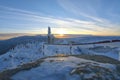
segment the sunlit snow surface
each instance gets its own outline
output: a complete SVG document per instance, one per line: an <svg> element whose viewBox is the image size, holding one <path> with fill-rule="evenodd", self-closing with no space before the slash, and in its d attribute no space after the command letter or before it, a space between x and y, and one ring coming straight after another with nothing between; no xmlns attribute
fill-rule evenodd
<svg viewBox="0 0 120 80"><path fill-rule="evenodd" d="M120 78L116 71L116 66L111 64L95 62L96 61L86 60L84 59L71 56L67 57L63 57L49 58L45 59L44 62L37 67L35 68L30 69L32 70L26 70L19 72L10 78L12 78L12 80L74 80L89 79L94 78L91 80L96 80L96 79L98 80L98 78L102 80L104 79L113 80L111 79L119 80ZM96 71L97 69L97 73ZM99 72L99 76L98 74Z"/></svg>
<svg viewBox="0 0 120 80"><path fill-rule="evenodd" d="M27 63L36 61L38 59L43 58L49 56L55 56L59 54L70 55L89 54L92 55L94 54L97 55L104 55L112 58L117 60L119 59L119 55L120 51L118 48L120 48L120 42L114 43L97 44L95 45L92 44L88 45L72 45L71 51L70 48L71 45L48 45L38 42L34 42L32 43L28 43L23 45L19 45L17 46L13 49L7 52L7 53L0 56L0 72L5 70L8 69L12 69L18 67L20 65L25 64ZM44 50L43 48L44 46Z"/></svg>
<svg viewBox="0 0 120 80"><path fill-rule="evenodd" d="M35 60L39 59L43 57L42 50L41 51L42 48L41 47L42 43L38 42L34 42L36 43L28 43L23 45L19 45L17 46L12 50L11 50L5 54L0 56L0 72L7 69L12 69L18 67L20 65L35 61Z"/></svg>

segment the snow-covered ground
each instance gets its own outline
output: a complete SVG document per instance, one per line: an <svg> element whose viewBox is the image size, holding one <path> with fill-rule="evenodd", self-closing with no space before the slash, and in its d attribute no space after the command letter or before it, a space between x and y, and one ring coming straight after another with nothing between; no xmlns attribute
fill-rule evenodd
<svg viewBox="0 0 120 80"><path fill-rule="evenodd" d="M106 43L98 44L94 44L80 45L44 45L44 54L47 56L51 56L59 54L71 55L72 53L72 55L81 54L89 54L93 55L91 54L99 55L103 55L113 58L117 60L119 60L119 56L120 50L117 49L120 48L120 42L113 42L111 43Z"/></svg>
<svg viewBox="0 0 120 80"><path fill-rule="evenodd" d="M0 58L0 71L7 70L5 69L10 69L18 67L20 65L34 61L43 57L42 50L42 45L41 47L42 43L38 42L32 42L34 43L29 43L22 45L24 44L20 45L16 46L16 47L5 54L1 55Z"/></svg>
<svg viewBox="0 0 120 80"><path fill-rule="evenodd" d="M41 42L33 42L29 43L23 44L17 46L13 49L12 49L6 53L0 56L0 72L1 72L7 69L11 69L16 68L21 65L24 64L31 62L33 62L41 58L43 58L49 56L54 56L63 54L66 55L86 54L95 55L104 55L112 58L118 60L120 60L120 42L105 43L99 44L94 44L78 45L50 45L44 44ZM96 42L98 41L111 40L115 39L116 40L120 40L120 37L100 37L94 36L96 37L92 36L94 37L90 36L92 37L87 37L73 38L69 38L56 41L57 44L65 43L69 43L69 41L75 41L75 43ZM63 42L60 42L61 41Z"/></svg>
<svg viewBox="0 0 120 80"><path fill-rule="evenodd" d="M89 60L86 60L84 59L71 56L67 57L58 57L50 58L46 58L43 63L42 63L37 67L33 68L29 70L24 70L19 72L11 77L12 80L120 80L120 75L118 73L115 65L106 63L101 63Z"/></svg>
<svg viewBox="0 0 120 80"><path fill-rule="evenodd" d="M38 42L32 42L34 43L29 43L21 45L16 46L16 47L5 54L0 56L0 72L5 70L8 69L12 69L17 67L23 64L26 64L27 63L36 61L38 59L49 56L55 56L60 54L69 55L83 54L98 55L103 55L113 58L117 60L119 59L119 52L118 48L120 48L120 43L116 42L118 43L113 42L115 43L98 44L94 45L96 44L84 45L49 45Z"/></svg>

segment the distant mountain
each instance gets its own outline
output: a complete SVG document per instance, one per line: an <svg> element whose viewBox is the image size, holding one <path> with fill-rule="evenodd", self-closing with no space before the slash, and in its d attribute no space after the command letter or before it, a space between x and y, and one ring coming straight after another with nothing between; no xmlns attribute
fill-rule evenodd
<svg viewBox="0 0 120 80"><path fill-rule="evenodd" d="M90 43L94 43L105 42L103 41L108 42L110 41L115 42L115 41L120 42L120 36L79 36L81 37L67 38L63 38L59 39L54 43L59 44L57 43L62 44L68 44L70 43L75 44L79 44Z"/></svg>
<svg viewBox="0 0 120 80"><path fill-rule="evenodd" d="M46 38L48 37L39 35L37 36L22 36L13 38L6 40L0 40L0 55L4 54L5 53L10 50L10 49L15 47L16 45L21 44L25 44L25 43L37 41L41 42L45 41L44 42L48 39Z"/></svg>

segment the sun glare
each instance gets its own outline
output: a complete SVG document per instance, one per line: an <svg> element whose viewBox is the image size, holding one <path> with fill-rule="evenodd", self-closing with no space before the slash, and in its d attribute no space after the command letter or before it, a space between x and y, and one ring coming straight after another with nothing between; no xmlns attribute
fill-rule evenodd
<svg viewBox="0 0 120 80"><path fill-rule="evenodd" d="M67 32L63 29L59 29L57 33L62 36L65 34L67 34Z"/></svg>

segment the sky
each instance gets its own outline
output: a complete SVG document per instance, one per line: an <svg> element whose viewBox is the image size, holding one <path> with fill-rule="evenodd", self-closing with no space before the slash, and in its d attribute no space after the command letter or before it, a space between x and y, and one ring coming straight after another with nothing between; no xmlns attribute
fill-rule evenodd
<svg viewBox="0 0 120 80"><path fill-rule="evenodd" d="M120 36L120 4L119 6L120 0L0 0L0 34L7 33L22 33L41 34L46 34L47 32L47 28L49 25L52 29L52 33L55 34L82 34L101 35L111 35Z"/></svg>

